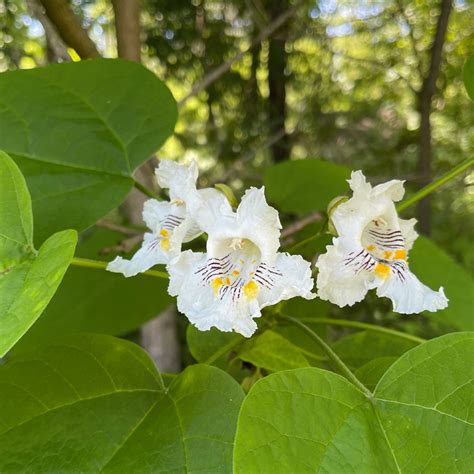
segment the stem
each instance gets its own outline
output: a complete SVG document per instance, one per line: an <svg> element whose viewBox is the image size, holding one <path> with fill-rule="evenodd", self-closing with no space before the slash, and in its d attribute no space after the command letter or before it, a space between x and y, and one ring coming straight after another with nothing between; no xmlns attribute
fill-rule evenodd
<svg viewBox="0 0 474 474"><path fill-rule="evenodd" d="M469 158L458 165L444 175L439 178L421 189L408 199L404 201L397 206L397 211L402 211L414 204L435 190L466 170L470 167L474 165L474 158Z"/></svg>
<svg viewBox="0 0 474 474"><path fill-rule="evenodd" d="M70 264L71 265L88 268L98 269L105 270L108 264L108 262L99 261L95 260L76 257L73 257ZM169 277L167 273L159 271L151 270L142 273L145 275L161 278L168 279Z"/></svg>
<svg viewBox="0 0 474 474"><path fill-rule="evenodd" d="M159 196L151 190L150 190L145 186L141 183L137 181L134 181L134 187L144 194L145 195L151 198L158 199L156 200L161 200Z"/></svg>
<svg viewBox="0 0 474 474"><path fill-rule="evenodd" d="M426 340L414 335L403 333L403 332L388 328L367 323L360 322L340 319L322 318L306 318L299 318L299 321L315 324L321 324L348 327L382 333L401 338L419 344L426 342Z"/></svg>
<svg viewBox="0 0 474 474"><path fill-rule="evenodd" d="M289 316L279 316L278 319L289 322L297 326L309 335L323 350L327 354L335 369L336 369L350 381L369 398L373 396L369 389L363 385L340 358L322 338L305 324L299 320Z"/></svg>

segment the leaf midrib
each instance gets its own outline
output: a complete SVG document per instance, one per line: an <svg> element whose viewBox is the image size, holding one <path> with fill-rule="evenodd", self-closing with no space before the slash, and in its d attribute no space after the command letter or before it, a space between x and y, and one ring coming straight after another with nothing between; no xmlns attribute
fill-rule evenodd
<svg viewBox="0 0 474 474"><path fill-rule="evenodd" d="M98 399L117 394L126 393L154 393L164 395L164 393L157 389L123 389L103 393L89 397L83 397L72 401L68 403L64 403L56 406L44 411L21 422L12 426L6 430L0 433L0 439L12 431L37 419L59 410L85 402Z"/></svg>

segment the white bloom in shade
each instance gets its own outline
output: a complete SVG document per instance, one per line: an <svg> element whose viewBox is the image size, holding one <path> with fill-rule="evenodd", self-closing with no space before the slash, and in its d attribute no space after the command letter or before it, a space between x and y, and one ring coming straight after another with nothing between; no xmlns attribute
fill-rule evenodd
<svg viewBox="0 0 474 474"><path fill-rule="evenodd" d="M317 281L318 296L342 307L361 301L369 289L376 288L377 295L387 297L392 301L394 311L403 314L419 313L423 311L435 311L446 308L448 303L442 288L435 292L420 282L411 272L407 263L408 253L418 235L414 229L416 219L405 220L398 218L394 202L401 200L404 194L403 181L394 180L372 187L366 180L361 171L352 172L349 184L354 193L352 198L336 207L331 217L338 235L327 248L327 252L320 256L316 265L319 270Z"/></svg>
<svg viewBox="0 0 474 474"><path fill-rule="evenodd" d="M311 275L310 263L305 261L302 257L278 253L281 224L276 210L267 204L263 189L250 188L245 194L236 212L229 211L222 207L211 210L205 203L196 211L201 226L208 234L207 253L183 252L180 257L167 266L170 277L169 293L177 298L178 308L199 330L207 330L214 326L223 331L236 331L247 337L251 336L257 328L254 318L260 317L262 308L296 296L312 299L316 296L311 292L314 285Z"/></svg>
<svg viewBox="0 0 474 474"><path fill-rule="evenodd" d="M190 210L205 202L209 202L211 207L218 206L230 207L224 195L217 190L209 189L196 190L196 182L198 175L197 164L193 161L188 167L169 160L162 160L156 171L156 176L160 187L169 189L170 202L151 199L144 203L143 220L151 232L145 233L142 245L130 261L119 257L108 264L107 269L112 272L121 273L127 277L133 276L145 271L157 264L169 262L180 254L182 243L191 241L203 232L197 221L192 216Z"/></svg>

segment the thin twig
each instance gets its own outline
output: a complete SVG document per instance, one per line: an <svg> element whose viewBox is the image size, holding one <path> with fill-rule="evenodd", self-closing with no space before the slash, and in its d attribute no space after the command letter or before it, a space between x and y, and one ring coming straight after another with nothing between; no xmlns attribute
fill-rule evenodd
<svg viewBox="0 0 474 474"><path fill-rule="evenodd" d="M141 231L133 229L123 226L107 221L101 220L96 223L96 226L102 228L110 230L121 233L128 236L132 236L141 235L142 233Z"/></svg>
<svg viewBox="0 0 474 474"><path fill-rule="evenodd" d="M281 233L281 238L283 239L287 238L303 229L303 228L312 223L319 221L322 217L321 213L316 211L296 221L284 229Z"/></svg>
<svg viewBox="0 0 474 474"><path fill-rule="evenodd" d="M142 234L136 235L123 240L118 244L114 246L106 247L102 248L99 252L100 255L107 255L112 253L116 254L117 253L126 253L132 250L137 244L143 240L143 236Z"/></svg>

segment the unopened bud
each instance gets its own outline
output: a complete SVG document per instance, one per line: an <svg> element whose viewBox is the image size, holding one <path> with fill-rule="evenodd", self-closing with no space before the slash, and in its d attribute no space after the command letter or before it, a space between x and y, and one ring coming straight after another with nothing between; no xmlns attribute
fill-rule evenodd
<svg viewBox="0 0 474 474"><path fill-rule="evenodd" d="M345 202L349 199L347 196L339 196L335 198L331 200L331 201L327 207L328 223L328 229L329 233L335 236L338 236L337 231L333 223L332 219L332 215L336 209L339 205Z"/></svg>
<svg viewBox="0 0 474 474"><path fill-rule="evenodd" d="M225 195L229 202L232 207L234 208L238 206L237 200L231 188L227 185L222 183L217 183L214 187L219 191Z"/></svg>

